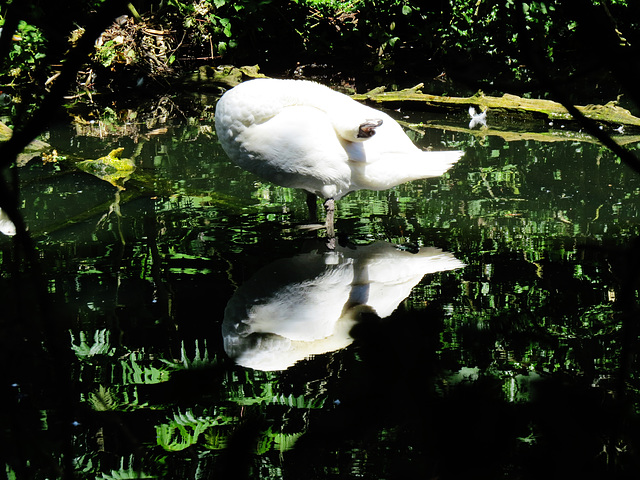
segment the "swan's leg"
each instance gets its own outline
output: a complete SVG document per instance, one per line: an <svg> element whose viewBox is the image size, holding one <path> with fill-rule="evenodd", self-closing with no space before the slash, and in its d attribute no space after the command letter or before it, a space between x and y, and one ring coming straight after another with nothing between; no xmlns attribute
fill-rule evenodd
<svg viewBox="0 0 640 480"><path fill-rule="evenodd" d="M325 213L325 221L324 225L312 223L308 225L301 225L297 228L310 231L323 228L327 229L328 248L334 248L335 244L334 214L335 210L335 202L333 198L329 198L324 201ZM313 222L317 221L317 198L315 194L309 193L307 195L307 204L310 215L310 221Z"/></svg>
<svg viewBox="0 0 640 480"><path fill-rule="evenodd" d="M369 138L376 134L375 128L379 127L384 122L380 119L368 119L359 126L357 137L360 138Z"/></svg>
<svg viewBox="0 0 640 480"><path fill-rule="evenodd" d="M328 198L324 203L326 214L326 218L325 225L327 229L327 237L331 239L335 237L334 222L335 202L333 198Z"/></svg>

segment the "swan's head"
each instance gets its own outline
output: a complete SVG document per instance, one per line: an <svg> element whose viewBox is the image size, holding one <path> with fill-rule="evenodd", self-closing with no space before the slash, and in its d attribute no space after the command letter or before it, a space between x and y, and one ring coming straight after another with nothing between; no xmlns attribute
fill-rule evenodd
<svg viewBox="0 0 640 480"><path fill-rule="evenodd" d="M330 120L335 130L341 138L351 142L363 142L370 138L376 134L376 128L380 127L383 123L383 120L379 118L371 118L355 117L352 115L347 115L336 118L336 116Z"/></svg>
<svg viewBox="0 0 640 480"><path fill-rule="evenodd" d="M379 127L383 123L383 119L367 119L364 123L360 124L358 128L358 132L356 138L364 140L371 137L376 134L375 128Z"/></svg>

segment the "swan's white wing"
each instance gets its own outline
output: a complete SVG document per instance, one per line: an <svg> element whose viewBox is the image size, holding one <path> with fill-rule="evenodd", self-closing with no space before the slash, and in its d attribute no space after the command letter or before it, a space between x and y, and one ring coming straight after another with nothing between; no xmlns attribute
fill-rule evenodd
<svg viewBox="0 0 640 480"><path fill-rule="evenodd" d="M348 192L351 172L347 163L348 157L325 113L311 107L303 106L285 107L276 115L264 122L252 125L239 133L234 140L236 152L234 161L242 167L270 181L283 186L303 189L320 195L326 198L339 196Z"/></svg>
<svg viewBox="0 0 640 480"><path fill-rule="evenodd" d="M340 198L349 192L360 189L384 190L408 181L441 175L459 159L463 152L423 152L416 147L397 122L387 114L356 102L350 98L313 82L263 79L246 82L226 93L216 107L216 126L221 144L233 161L242 167L272 182L286 187L301 188L326 198ZM374 119L383 123L375 129L376 134L368 138L357 138L358 129L363 123Z"/></svg>

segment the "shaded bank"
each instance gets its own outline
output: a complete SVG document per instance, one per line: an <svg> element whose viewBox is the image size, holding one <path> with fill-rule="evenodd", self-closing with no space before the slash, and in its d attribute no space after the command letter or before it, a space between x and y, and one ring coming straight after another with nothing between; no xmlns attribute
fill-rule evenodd
<svg viewBox="0 0 640 480"><path fill-rule="evenodd" d="M76 94L89 94L106 90L117 91L143 83L146 88L169 89L177 78L201 65L258 64L270 75L305 76L358 85L360 91L382 84L405 88L427 79L438 79L433 93L441 93L450 88L449 80L468 87L470 94L480 89L490 94L533 92L535 96L544 95L548 90L531 56L539 56L549 68L552 82L560 82L576 98L605 103L623 91L633 97L633 79L639 75L634 61L640 40L636 21L639 6L632 2L595 2L584 0L570 5L561 1L488 3L469 0L429 2L419 5L397 0L326 1L302 0L297 2L261 1L176 1L165 4L147 0L132 2L97 2L117 5L116 19L99 36L84 68L78 69ZM28 88L30 82L48 83L59 70L64 52L79 41L85 31L85 20L96 7L74 0L61 9L45 3L7 6L0 14L17 27L20 41L5 41L3 51L12 55L0 71L1 83ZM527 46L530 39L535 39L534 47Z"/></svg>

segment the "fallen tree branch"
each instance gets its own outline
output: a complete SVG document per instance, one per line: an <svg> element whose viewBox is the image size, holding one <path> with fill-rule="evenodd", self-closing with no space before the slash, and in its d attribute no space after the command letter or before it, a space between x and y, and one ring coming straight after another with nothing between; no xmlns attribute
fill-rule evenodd
<svg viewBox="0 0 640 480"><path fill-rule="evenodd" d="M402 105L404 108L418 110L465 111L471 106L477 107L482 110L490 110L498 114L513 114L531 118L545 119L549 121L557 121L572 122L576 120L574 116L563 104L549 100L523 98L515 95L505 94L501 97L486 96L481 91L470 97L454 97L433 95L422 93L423 83L412 88L399 91L387 92L382 88L378 88L363 94L358 94L351 96L356 100L392 108ZM619 106L614 102L610 102L604 105L597 105L575 106L576 110L583 116L596 122L615 127L623 126L640 129L640 118L634 116L627 110Z"/></svg>

